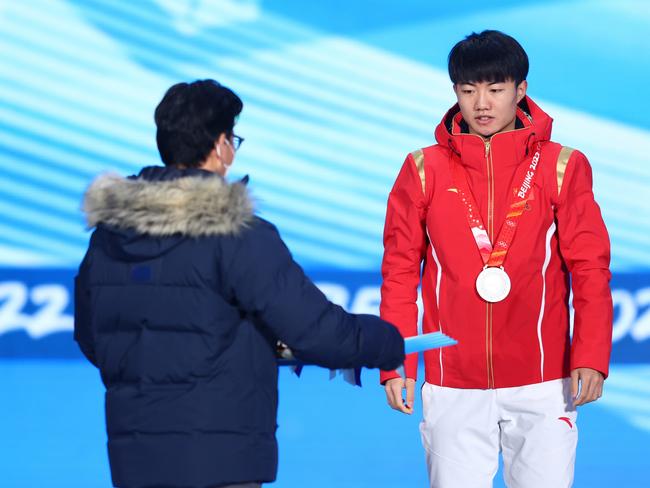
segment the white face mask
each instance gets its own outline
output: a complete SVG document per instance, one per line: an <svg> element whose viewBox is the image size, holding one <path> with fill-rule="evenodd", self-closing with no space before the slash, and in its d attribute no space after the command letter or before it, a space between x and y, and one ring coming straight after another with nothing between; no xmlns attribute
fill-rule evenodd
<svg viewBox="0 0 650 488"><path fill-rule="evenodd" d="M219 143L215 143L215 148L217 155L222 162L222 163L224 167L224 172L223 176L225 177L228 171L234 160L234 150L233 153L233 159L230 163L226 163L222 158L220 147ZM224 140L225 144L230 145L229 141L226 139Z"/></svg>

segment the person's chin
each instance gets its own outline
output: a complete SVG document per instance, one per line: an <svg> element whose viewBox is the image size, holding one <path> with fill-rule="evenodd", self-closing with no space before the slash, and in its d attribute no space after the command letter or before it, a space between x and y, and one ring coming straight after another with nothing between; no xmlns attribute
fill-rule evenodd
<svg viewBox="0 0 650 488"><path fill-rule="evenodd" d="M474 124L471 128L475 134L479 135L484 138L489 138L496 134L502 130L496 120L493 119L489 124Z"/></svg>
<svg viewBox="0 0 650 488"><path fill-rule="evenodd" d="M495 131L488 127L472 127L474 133L484 138L488 138L492 136L496 131Z"/></svg>

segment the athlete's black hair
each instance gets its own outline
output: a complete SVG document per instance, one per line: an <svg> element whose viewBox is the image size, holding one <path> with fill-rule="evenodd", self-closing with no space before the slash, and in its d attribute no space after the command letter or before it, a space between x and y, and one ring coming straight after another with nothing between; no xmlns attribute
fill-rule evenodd
<svg viewBox="0 0 650 488"><path fill-rule="evenodd" d="M453 47L448 58L448 67L450 78L454 84L468 83L514 81L517 87L527 77L529 68L528 56L520 44L512 37L496 30L486 30L480 33L472 33Z"/></svg>

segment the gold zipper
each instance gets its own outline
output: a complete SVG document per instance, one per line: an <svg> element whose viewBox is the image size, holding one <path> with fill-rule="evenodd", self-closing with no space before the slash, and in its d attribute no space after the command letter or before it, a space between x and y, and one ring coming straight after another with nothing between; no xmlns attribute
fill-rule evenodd
<svg viewBox="0 0 650 488"><path fill-rule="evenodd" d="M491 139L484 141L485 147L485 153L488 181L488 229L487 229L491 244L494 243L494 180L491 150ZM486 303L486 354L488 382L488 389L494 388L494 376L492 351L492 303Z"/></svg>
<svg viewBox="0 0 650 488"><path fill-rule="evenodd" d="M470 134L471 136L480 137L484 143L485 147L485 155L488 179L488 214L487 231L491 244L494 239L494 183L493 168L491 150L491 138L497 135L496 133L486 140L481 136L477 134ZM494 379L493 356L492 332L493 324L493 304L488 302L486 305L486 345L487 381L488 389L493 389L495 383ZM528 128L520 128L505 132L512 132L521 130L525 130ZM526 115L532 123L532 118L527 114Z"/></svg>

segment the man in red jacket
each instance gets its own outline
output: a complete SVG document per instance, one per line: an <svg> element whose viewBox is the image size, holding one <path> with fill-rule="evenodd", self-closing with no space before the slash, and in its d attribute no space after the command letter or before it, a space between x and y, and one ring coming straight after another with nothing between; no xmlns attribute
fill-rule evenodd
<svg viewBox="0 0 650 488"><path fill-rule="evenodd" d="M423 332L442 331L458 340L458 346L424 352L423 419L420 428L432 487L490 487L498 466L499 450L503 453L505 483L510 487L558 488L572 485L577 438L576 407L600 398L608 371L612 328L608 235L593 194L590 164L581 152L550 141L552 119L527 96L528 56L516 40L496 30L468 36L450 51L449 71L458 103L447 112L435 133L438 144L409 153L389 196L385 227L381 318L396 324L405 337L417 335L417 287L421 283L424 308ZM381 372L390 406L406 414L412 413L418 357L411 354L405 362L405 379L396 372ZM569 328L569 287L573 290L575 321L572 339Z"/></svg>

